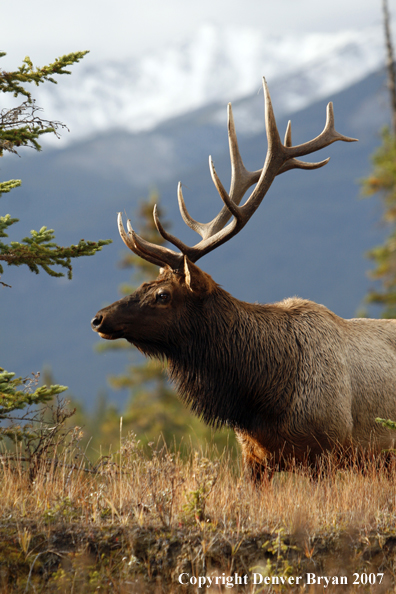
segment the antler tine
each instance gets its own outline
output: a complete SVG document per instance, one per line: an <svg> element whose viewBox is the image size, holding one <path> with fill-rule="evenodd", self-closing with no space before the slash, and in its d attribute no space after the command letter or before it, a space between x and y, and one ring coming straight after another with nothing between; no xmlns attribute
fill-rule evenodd
<svg viewBox="0 0 396 594"><path fill-rule="evenodd" d="M129 220L127 221L128 233L125 230L122 219L122 213L118 213L117 221L120 235L126 246L138 256L155 265L162 267L170 263L170 259L177 264L172 267L178 268L182 262L183 256L171 251L161 246L157 246L146 241L138 236L133 229Z"/></svg>
<svg viewBox="0 0 396 594"><path fill-rule="evenodd" d="M239 215L239 211L237 208L238 202L235 201L229 196L224 187L216 172L213 161L211 157L209 157L209 164L212 180L217 190L225 205L222 210L217 217L213 220L219 219L223 211L227 213L227 221L233 214L237 219ZM236 197L241 199L243 195ZM220 228L224 228L223 224Z"/></svg>
<svg viewBox="0 0 396 594"><path fill-rule="evenodd" d="M182 217L184 222L193 230L202 236L202 224L198 222L190 216L186 207L182 191L182 185L180 181L178 184L177 192L179 208Z"/></svg>
<svg viewBox="0 0 396 594"><path fill-rule="evenodd" d="M230 191L229 195L225 190L215 171L211 155L209 158L209 166L212 179L225 205L216 217L211 221L207 223L201 223L192 218L186 207L181 188L180 181L178 187L178 194L179 210L184 221L190 228L198 233L205 240L212 236L222 229L233 215L235 216L235 211L232 207L233 204L239 205L247 190L258 181L262 170L251 172L246 169L243 163L239 150L236 133L231 103L227 105L228 131L231 168L231 178ZM178 248L178 243L174 243Z"/></svg>
<svg viewBox="0 0 396 594"><path fill-rule="evenodd" d="M356 142L357 139L345 136L336 131L334 123L334 111L332 102L329 102L326 110L326 122L323 131L315 138L309 141L299 145L287 147L285 149L289 159L306 155L324 148L337 141L352 142Z"/></svg>
<svg viewBox="0 0 396 594"><path fill-rule="evenodd" d="M265 78L263 76L263 85L265 104L265 117L266 131L268 146L267 157L266 162L269 156L273 156L274 149L278 149L279 152L282 152L281 149L283 146L281 142L276 122L275 115L273 110L272 103L267 83ZM290 129L290 138L291 136L291 125L287 127Z"/></svg>
<svg viewBox="0 0 396 594"><path fill-rule="evenodd" d="M257 182L261 173L261 170L252 172L248 171L244 165L239 149L231 103L227 105L228 127L229 146L231 166L231 178L230 195L235 204L239 204L247 189Z"/></svg>
<svg viewBox="0 0 396 594"><path fill-rule="evenodd" d="M148 259L147 255L153 259L157 260L157 265L163 266L168 265L175 270L181 267L183 260L183 254L179 254L163 246L154 244L145 240L134 231L128 219L127 223L129 234L130 234L137 249L142 253L141 257Z"/></svg>
<svg viewBox="0 0 396 594"><path fill-rule="evenodd" d="M262 170L251 172L245 168L239 149L231 102L227 107L229 148L231 167L231 181L229 195L225 190L215 170L211 156L209 159L209 165L212 179L225 205L217 216L212 222L212 236L224 227L232 215L237 216L238 210L234 208L234 205L238 206L247 190L259 180Z"/></svg>
<svg viewBox="0 0 396 594"><path fill-rule="evenodd" d="M295 159L291 159L284 164L281 168L278 174L280 174L292 169L296 168L308 170L316 169L324 166L329 162L330 158L328 158L322 161L314 163L309 163L305 162ZM284 147L292 147L291 121L289 119L287 126L284 139Z"/></svg>
<svg viewBox="0 0 396 594"><path fill-rule="evenodd" d="M165 230L160 221L158 215L157 205L155 205L153 211L153 218L157 229L164 239L168 241L177 247L181 250L182 254L186 254L191 248L182 242L181 240ZM168 252L172 252L169 249ZM183 257L180 254L179 257ZM173 253L177 255L174 251Z"/></svg>
<svg viewBox="0 0 396 594"><path fill-rule="evenodd" d="M179 209L184 222L193 230L199 234L203 239L210 237L215 231L213 231L213 224L217 217L212 221L208 223L201 223L195 220L188 212L183 196L181 186L181 182L179 182L178 187L178 199Z"/></svg>
<svg viewBox="0 0 396 594"><path fill-rule="evenodd" d="M287 126L284 139L284 146L287 147L291 147L292 145L291 125L291 122L289 119Z"/></svg>
<svg viewBox="0 0 396 594"><path fill-rule="evenodd" d="M292 159L286 162L279 170L278 175L290 170L295 169L312 170L320 168L327 164L330 160L330 157L318 162L307 162L301 161L297 159Z"/></svg>
<svg viewBox="0 0 396 594"><path fill-rule="evenodd" d="M137 249L135 245L132 240L127 233L123 225L122 214L120 211L117 216L117 219L118 229L121 237L126 246L137 255L141 255L137 253Z"/></svg>
<svg viewBox="0 0 396 594"><path fill-rule="evenodd" d="M322 141L324 146L319 146L313 150L305 151L303 147L307 148L308 143L301 145L297 145L294 149L304 150L303 154L308 154L314 150L318 150L338 140L349 142L357 141L357 139L347 137L338 133L335 129L334 122L334 111L332 101L327 105L326 112L326 123L324 129L321 134L310 142L312 143ZM291 157L280 169L279 174L283 173L289 170L296 168L307 170L311 170L321 168L329 162L330 158L314 163L307 163ZM292 147L291 122L289 119L284 140L284 145L287 149Z"/></svg>
<svg viewBox="0 0 396 594"><path fill-rule="evenodd" d="M153 254L142 249L138 246L134 240L134 235L136 235L131 226L128 219L128 228L129 232L128 235L124 228L122 218L122 214L118 212L118 227L120 235L124 242L126 246L138 256L146 260L155 265L162 267L166 264L162 259L157 257Z"/></svg>

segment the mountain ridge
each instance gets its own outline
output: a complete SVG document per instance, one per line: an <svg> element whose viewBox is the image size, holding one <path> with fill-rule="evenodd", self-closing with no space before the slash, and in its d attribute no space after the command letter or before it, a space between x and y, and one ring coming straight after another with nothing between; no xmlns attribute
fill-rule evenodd
<svg viewBox="0 0 396 594"><path fill-rule="evenodd" d="M53 139L52 144L57 148L110 130L123 129L133 132L152 130L161 123L213 103L243 100L260 90L260 79L265 74L271 89L276 85L283 85L282 99L277 104L278 115L291 114L324 97L338 92L362 79L379 68L385 59L382 28L375 26L359 31L349 30L332 33L321 33L263 36L259 28L221 27L208 23L199 28L196 33L187 43L170 45L137 58L126 58L98 63L89 55L73 69L73 75L67 80L60 80L58 85L45 85L35 89L36 104L43 108L47 117L66 122L72 133L64 135L60 143ZM251 115L245 112L246 127L251 127Z"/></svg>

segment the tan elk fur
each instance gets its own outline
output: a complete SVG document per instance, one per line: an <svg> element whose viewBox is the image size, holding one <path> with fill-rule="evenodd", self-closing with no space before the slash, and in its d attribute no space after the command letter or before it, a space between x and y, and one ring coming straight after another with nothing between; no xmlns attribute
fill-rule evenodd
<svg viewBox="0 0 396 594"><path fill-rule="evenodd" d="M335 447L348 448L352 447L377 453L394 445L394 435L375 421L376 417L396 418L396 320L342 319L323 306L294 297L271 305L250 304L235 299L195 265L188 263L189 275L166 269L154 282L145 284L132 295L124 298L99 312L102 317L99 333L105 338L125 337L147 355L167 359L169 374L183 400L208 423L218 427L225 424L234 428L241 444L245 461L255 474L258 470L256 466L266 462L281 468L293 457L297 462L313 463L318 454ZM166 304L158 304L156 296L165 290L170 297Z"/></svg>

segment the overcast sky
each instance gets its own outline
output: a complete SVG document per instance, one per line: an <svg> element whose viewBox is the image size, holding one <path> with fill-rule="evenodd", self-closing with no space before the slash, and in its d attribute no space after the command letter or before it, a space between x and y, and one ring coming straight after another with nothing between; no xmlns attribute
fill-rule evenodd
<svg viewBox="0 0 396 594"><path fill-rule="evenodd" d="M381 0L258 0L68 0L67 4L52 0L2 0L1 9L2 32L0 49L9 55L0 62L2 68L16 67L27 54L31 57L35 65L43 65L58 56L72 51L88 49L92 51L89 60L134 56L186 38L205 22L223 23L261 28L263 35L293 32L324 32L360 28L381 23ZM396 0L388 0L392 16L396 16Z"/></svg>

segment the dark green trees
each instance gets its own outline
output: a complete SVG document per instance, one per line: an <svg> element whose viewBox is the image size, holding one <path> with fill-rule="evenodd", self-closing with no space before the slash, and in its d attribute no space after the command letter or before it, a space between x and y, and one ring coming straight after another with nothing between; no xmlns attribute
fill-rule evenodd
<svg viewBox="0 0 396 594"><path fill-rule="evenodd" d="M23 96L24 101L14 108L0 110L0 157L6 152L17 153L20 147L30 147L40 151L39 137L45 134L58 134L58 129L67 127L59 122L44 120L41 116L41 112L26 85L33 84L38 85L46 82L57 83L53 77L57 74L70 74L66 67L81 60L87 52L78 52L63 56L47 66L35 69L31 61L27 56L19 70L11 72L0 71L0 92L11 93L15 97ZM78 244L67 247L61 247L54 242L54 230L43 227L38 231L32 231L30 237L25 237L19 242L6 243L2 240L8 237L7 231L11 225L16 224L19 220L8 214L0 217L0 275L4 273L3 264L16 266L25 265L33 272L38 273L40 268L52 276L64 276L63 272L54 270L52 266L58 266L67 270L67 275L71 279L72 269L71 262L73 258L92 255L109 242L108 240L95 242L80 240ZM21 184L21 180L0 181L0 196ZM0 57L6 55L0 52Z"/></svg>
<svg viewBox="0 0 396 594"><path fill-rule="evenodd" d="M67 67L81 60L87 52L78 52L62 56L47 66L40 68L34 68L30 58L26 57L21 66L15 71L0 70L0 92L7 93L23 100L14 107L0 109L0 158L6 152L18 154L20 147L30 147L36 150L40 150L39 138L45 134L58 134L58 129L67 128L64 124L43 119L29 88L31 84L39 85L45 82L56 83L54 75L69 74ZM52 276L64 276L63 268L70 279L72 272L72 258L93 255L110 241L89 241L81 240L75 245L63 247L56 244L53 230L44 227L19 241L7 241L9 228L19 221L8 213L0 217L0 277L4 272L4 266L18 266L25 265L33 272L37 273L41 270ZM26 425L22 428L15 424L13 412L34 404L45 402L66 389L61 386L37 387L37 379L28 379L16 378L14 373L8 372L0 367L0 419L12 424L0 429L0 439L3 434L20 440L26 432ZM0 197L20 185L20 180L0 180ZM0 290L12 290L6 282L0 279ZM1 335L1 340L6 341L7 337ZM0 58L6 55L1 51ZM16 423L19 418L17 414Z"/></svg>
<svg viewBox="0 0 396 594"><path fill-rule="evenodd" d="M373 278L380 281L382 286L379 290L371 290L366 302L382 306L382 317L389 318L396 318L396 80L394 56L390 24L390 18L387 0L382 0L384 31L387 59L387 78L389 93L389 100L391 116L391 127L382 130L382 143L372 156L373 169L370 175L361 182L364 195L369 196L379 194L382 200L384 210L383 219L391 231L383 245L373 248L367 255L375 264L375 268L369 273Z"/></svg>
<svg viewBox="0 0 396 594"><path fill-rule="evenodd" d="M390 229L390 233L383 245L378 246L369 251L367 255L375 263L375 267L370 273L371 277L382 282L379 290L371 290L367 298L368 302L382 306L382 317L389 318L396 318L396 146L395 137L388 128L382 131L382 143L372 157L373 167L371 174L362 181L363 194L369 196L379 193L382 199L384 210L383 219Z"/></svg>

